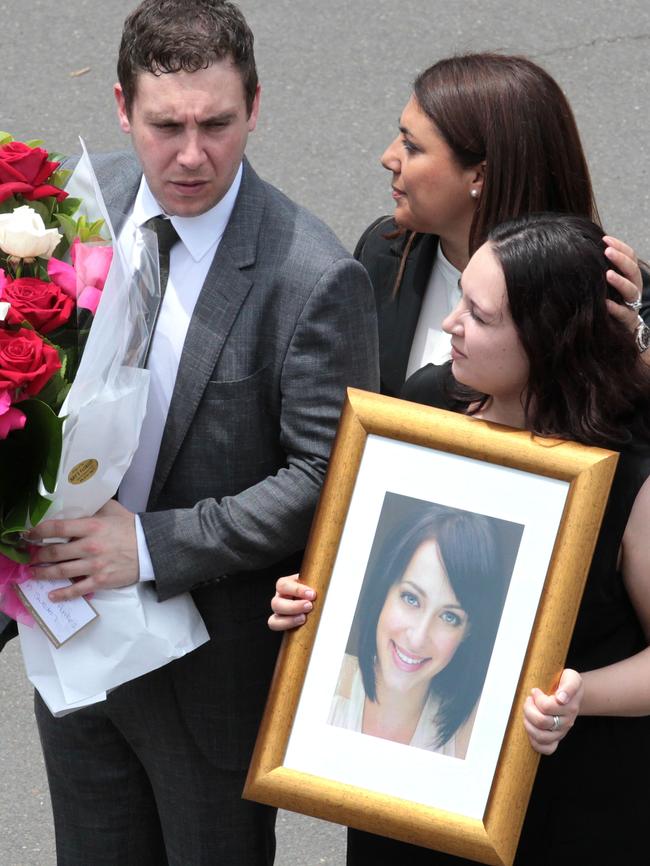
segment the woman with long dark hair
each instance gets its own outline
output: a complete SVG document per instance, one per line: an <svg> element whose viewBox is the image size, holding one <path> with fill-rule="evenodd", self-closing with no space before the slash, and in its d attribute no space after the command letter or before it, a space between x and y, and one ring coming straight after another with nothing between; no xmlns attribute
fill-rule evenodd
<svg viewBox="0 0 650 866"><path fill-rule="evenodd" d="M524 704L524 722L533 748L550 757L540 763L515 861L518 866L573 866L577 864L645 864L645 822L650 806L647 778L650 772L650 563L646 541L650 519L650 382L628 327L609 313L608 303L624 304L606 279L610 265L601 228L584 218L543 214L513 221L492 230L461 276L461 300L443 324L451 337L452 363L441 369L429 364L407 382L403 394L407 399L464 412L471 416L545 435L610 447L621 452L560 685L548 694L536 687ZM349 864L464 864L468 861L369 834L349 831L348 856ZM274 627L292 627L295 616L305 616L305 595L292 578L283 578L274 601Z"/></svg>
<svg viewBox="0 0 650 866"><path fill-rule="evenodd" d="M398 135L382 156L382 165L392 174L393 216L380 218L366 230L354 253L368 271L373 284L378 308L381 392L397 396L405 378L428 362L443 363L449 358L449 339L440 325L459 300L457 281L471 254L483 243L489 230L505 220L544 210L577 215L599 222L587 164L571 108L558 84L545 70L524 57L485 53L451 57L438 62L416 77L412 94L400 117ZM640 295L641 280L632 249L610 238L611 283L634 308ZM636 317L637 310L613 305L610 310L637 333L640 351L650 337ZM646 283L641 313L650 320L650 283ZM643 356L650 364L650 351Z"/></svg>

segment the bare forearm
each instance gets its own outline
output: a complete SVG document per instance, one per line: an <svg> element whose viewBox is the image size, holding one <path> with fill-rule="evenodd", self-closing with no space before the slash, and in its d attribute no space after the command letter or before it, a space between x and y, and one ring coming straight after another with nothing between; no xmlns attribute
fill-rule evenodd
<svg viewBox="0 0 650 866"><path fill-rule="evenodd" d="M643 716L650 715L650 646L638 654L606 667L583 673L584 693L579 715Z"/></svg>

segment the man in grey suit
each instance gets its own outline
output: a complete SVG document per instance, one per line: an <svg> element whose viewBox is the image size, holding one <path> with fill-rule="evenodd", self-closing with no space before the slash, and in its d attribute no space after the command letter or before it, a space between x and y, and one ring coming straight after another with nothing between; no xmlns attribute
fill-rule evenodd
<svg viewBox="0 0 650 866"><path fill-rule="evenodd" d="M221 0L145 0L126 21L120 52L116 96L121 127L131 135L137 157L114 154L94 162L108 204L138 224L155 225L169 277L149 356L151 391L141 444L115 501L89 519L46 522L33 531L34 538L67 537L70 542L41 548L35 576L76 578L77 584L52 595L61 599L153 578L159 600L190 590L212 637L207 644L182 659L113 691L105 702L55 720L37 697L36 709L54 806L59 866L199 866L265 864L274 860L274 810L239 799L278 647L277 636L265 627L276 576L294 569L308 534L346 385L374 389L378 383L375 313L367 275L323 224L259 178L243 156L248 134L255 128L260 99L250 31L236 6Z"/></svg>

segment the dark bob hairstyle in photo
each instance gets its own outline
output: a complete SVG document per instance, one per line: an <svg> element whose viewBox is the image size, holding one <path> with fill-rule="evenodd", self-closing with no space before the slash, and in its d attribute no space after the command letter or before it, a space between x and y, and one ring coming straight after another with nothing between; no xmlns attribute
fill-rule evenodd
<svg viewBox="0 0 650 866"><path fill-rule="evenodd" d="M357 653L365 691L369 699L377 701L375 677L376 639L377 624L390 588L400 580L416 550L424 541L435 540L451 585L468 618L467 634L449 664L430 681L430 692L440 700L436 721L439 736L433 746L439 748L450 739L472 711L481 693L503 607L510 575L505 573L492 526L488 518L466 511L430 504L415 524L412 517L402 522L390 536L365 579L359 603L359 629Z"/></svg>

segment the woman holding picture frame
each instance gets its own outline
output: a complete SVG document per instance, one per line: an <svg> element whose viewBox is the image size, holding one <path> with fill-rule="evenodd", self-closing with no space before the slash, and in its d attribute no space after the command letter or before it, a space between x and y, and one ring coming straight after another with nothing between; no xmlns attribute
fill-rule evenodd
<svg viewBox="0 0 650 866"><path fill-rule="evenodd" d="M513 221L491 231L461 276L461 301L443 323L452 340L452 365L424 367L405 384L403 397L538 434L615 448L621 453L563 675L550 695L534 688L524 706L524 722L533 748L549 757L540 763L515 860L516 866L566 866L577 863L644 863L645 819L650 806L647 778L650 765L650 561L647 555L647 531L650 524L650 379L638 356L630 330L608 311L607 301L624 303L607 282L608 261L601 229L584 218L545 214ZM349 832L348 863L462 864L468 861L369 834ZM289 627L305 602L292 577L279 581L272 625Z"/></svg>

